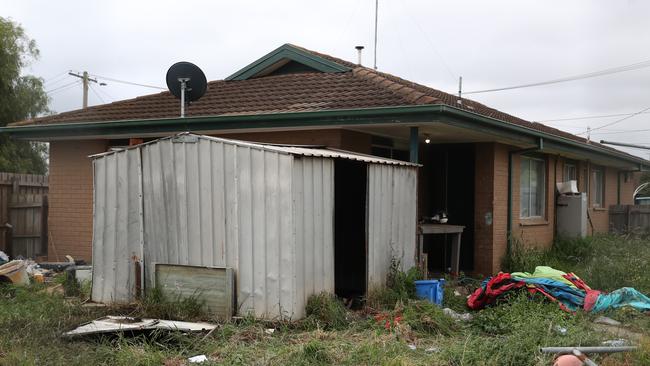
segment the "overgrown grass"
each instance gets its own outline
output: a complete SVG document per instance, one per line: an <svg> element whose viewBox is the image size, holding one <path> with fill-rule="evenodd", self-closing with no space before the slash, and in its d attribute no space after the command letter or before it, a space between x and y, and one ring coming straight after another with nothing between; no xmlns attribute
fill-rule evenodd
<svg viewBox="0 0 650 366"><path fill-rule="evenodd" d="M647 271L650 266L650 238L646 236L626 236L610 235L598 235L582 239L558 239L550 250L524 249L522 245L515 240L513 247L512 254L504 259L503 268L505 272L523 271L528 272L534 271L535 266L546 265L567 272L573 272L584 280L591 288L607 291L611 291L623 287L633 287L644 293L650 293L650 276Z"/></svg>
<svg viewBox="0 0 650 366"><path fill-rule="evenodd" d="M121 336L64 341L60 333L87 321L106 315L126 315L190 320L209 319L209 315L201 312L201 302L196 298L185 300L165 298L159 290L153 290L136 306L125 308L98 308L81 306L84 297L71 299L42 292L43 285L0 288L0 365L185 365L188 357L200 354L208 355L210 365L538 365L551 365L552 356L539 353L539 346L599 345L602 340L618 338L593 327L593 315L579 312L575 315L564 312L556 305L539 296L533 297L522 291L505 298L496 305L475 313L471 322L457 322L448 317L437 306L414 299L413 281L418 274L395 272L390 287L367 299L372 308L356 312L346 309L339 300L328 294L319 294L309 299L306 319L299 322L257 320L250 316L231 322L220 323L218 329L209 336L159 332L153 336ZM593 287L609 290L629 285L647 293L647 276L641 263L648 260L649 244L641 238L603 237L582 241L559 242L551 251L519 251L510 261L511 270L533 271L536 265L548 265L578 274ZM641 352L594 357L601 365L650 365L650 316L624 309L605 313L623 323L627 329L641 334ZM464 304L467 291L478 286L476 280L447 281L444 305L460 312L467 311Z"/></svg>

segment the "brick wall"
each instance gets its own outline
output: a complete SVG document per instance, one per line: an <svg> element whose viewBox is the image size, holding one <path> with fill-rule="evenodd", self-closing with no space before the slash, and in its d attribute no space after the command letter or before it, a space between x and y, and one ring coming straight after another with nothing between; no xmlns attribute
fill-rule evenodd
<svg viewBox="0 0 650 366"><path fill-rule="evenodd" d="M50 143L50 175L48 228L49 228L48 261L65 261L65 255L70 255L77 259L91 261L92 229L93 175L91 161L87 155L106 151L106 140L94 140L90 141L66 141Z"/></svg>
<svg viewBox="0 0 650 366"><path fill-rule="evenodd" d="M474 246L475 266L474 273L488 275L496 272L500 269L500 264L507 247L507 219L508 149L505 145L492 143L481 143L476 145L475 182L475 241Z"/></svg>

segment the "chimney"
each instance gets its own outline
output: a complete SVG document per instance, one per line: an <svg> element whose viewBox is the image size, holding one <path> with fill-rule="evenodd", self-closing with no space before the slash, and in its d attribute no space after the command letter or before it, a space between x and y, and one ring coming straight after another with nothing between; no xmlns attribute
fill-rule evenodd
<svg viewBox="0 0 650 366"><path fill-rule="evenodd" d="M364 46L356 46L355 48L358 52L358 65L361 66L362 64L362 51L364 48Z"/></svg>

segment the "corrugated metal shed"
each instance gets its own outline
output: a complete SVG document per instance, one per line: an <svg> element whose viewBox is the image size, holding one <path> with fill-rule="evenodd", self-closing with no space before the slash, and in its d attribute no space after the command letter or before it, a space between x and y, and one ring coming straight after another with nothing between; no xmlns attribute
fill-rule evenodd
<svg viewBox="0 0 650 366"><path fill-rule="evenodd" d="M334 159L351 159L368 164L368 246L369 282L381 284L392 254L400 254L404 265L411 266L414 262L416 224L415 193L416 168L414 164L346 152L310 148L266 145L188 134L183 134L140 145L121 151L95 155L95 193L93 259L93 300L103 302L129 302L135 298L134 257L144 263L145 287L153 286L154 263L224 267L234 268L236 280L237 313L243 314L251 312L260 317L302 318L308 296L324 291L334 292Z"/></svg>

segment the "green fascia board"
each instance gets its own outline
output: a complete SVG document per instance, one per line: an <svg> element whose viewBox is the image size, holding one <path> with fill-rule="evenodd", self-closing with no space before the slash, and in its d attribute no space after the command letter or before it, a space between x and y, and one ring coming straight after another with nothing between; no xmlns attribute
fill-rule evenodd
<svg viewBox="0 0 650 366"><path fill-rule="evenodd" d="M523 126L517 125L446 105L430 105L405 106L285 113L258 114L252 115L229 115L145 120L132 120L20 126L0 127L0 133L7 133L17 139L49 139L71 137L157 133L173 133L187 131L239 130L294 127L313 128L358 125L402 124L407 125L436 121L485 133L523 144L537 145L540 137L544 139L546 148L584 156L586 159L597 158L606 160L630 162L642 167L650 166L649 161L593 145L589 145L563 137L550 134Z"/></svg>
<svg viewBox="0 0 650 366"><path fill-rule="evenodd" d="M274 50L226 78L225 80L245 80L255 76L269 67L285 59L293 60L300 63L322 72L345 72L350 70L350 68L307 52L288 44L285 44Z"/></svg>

